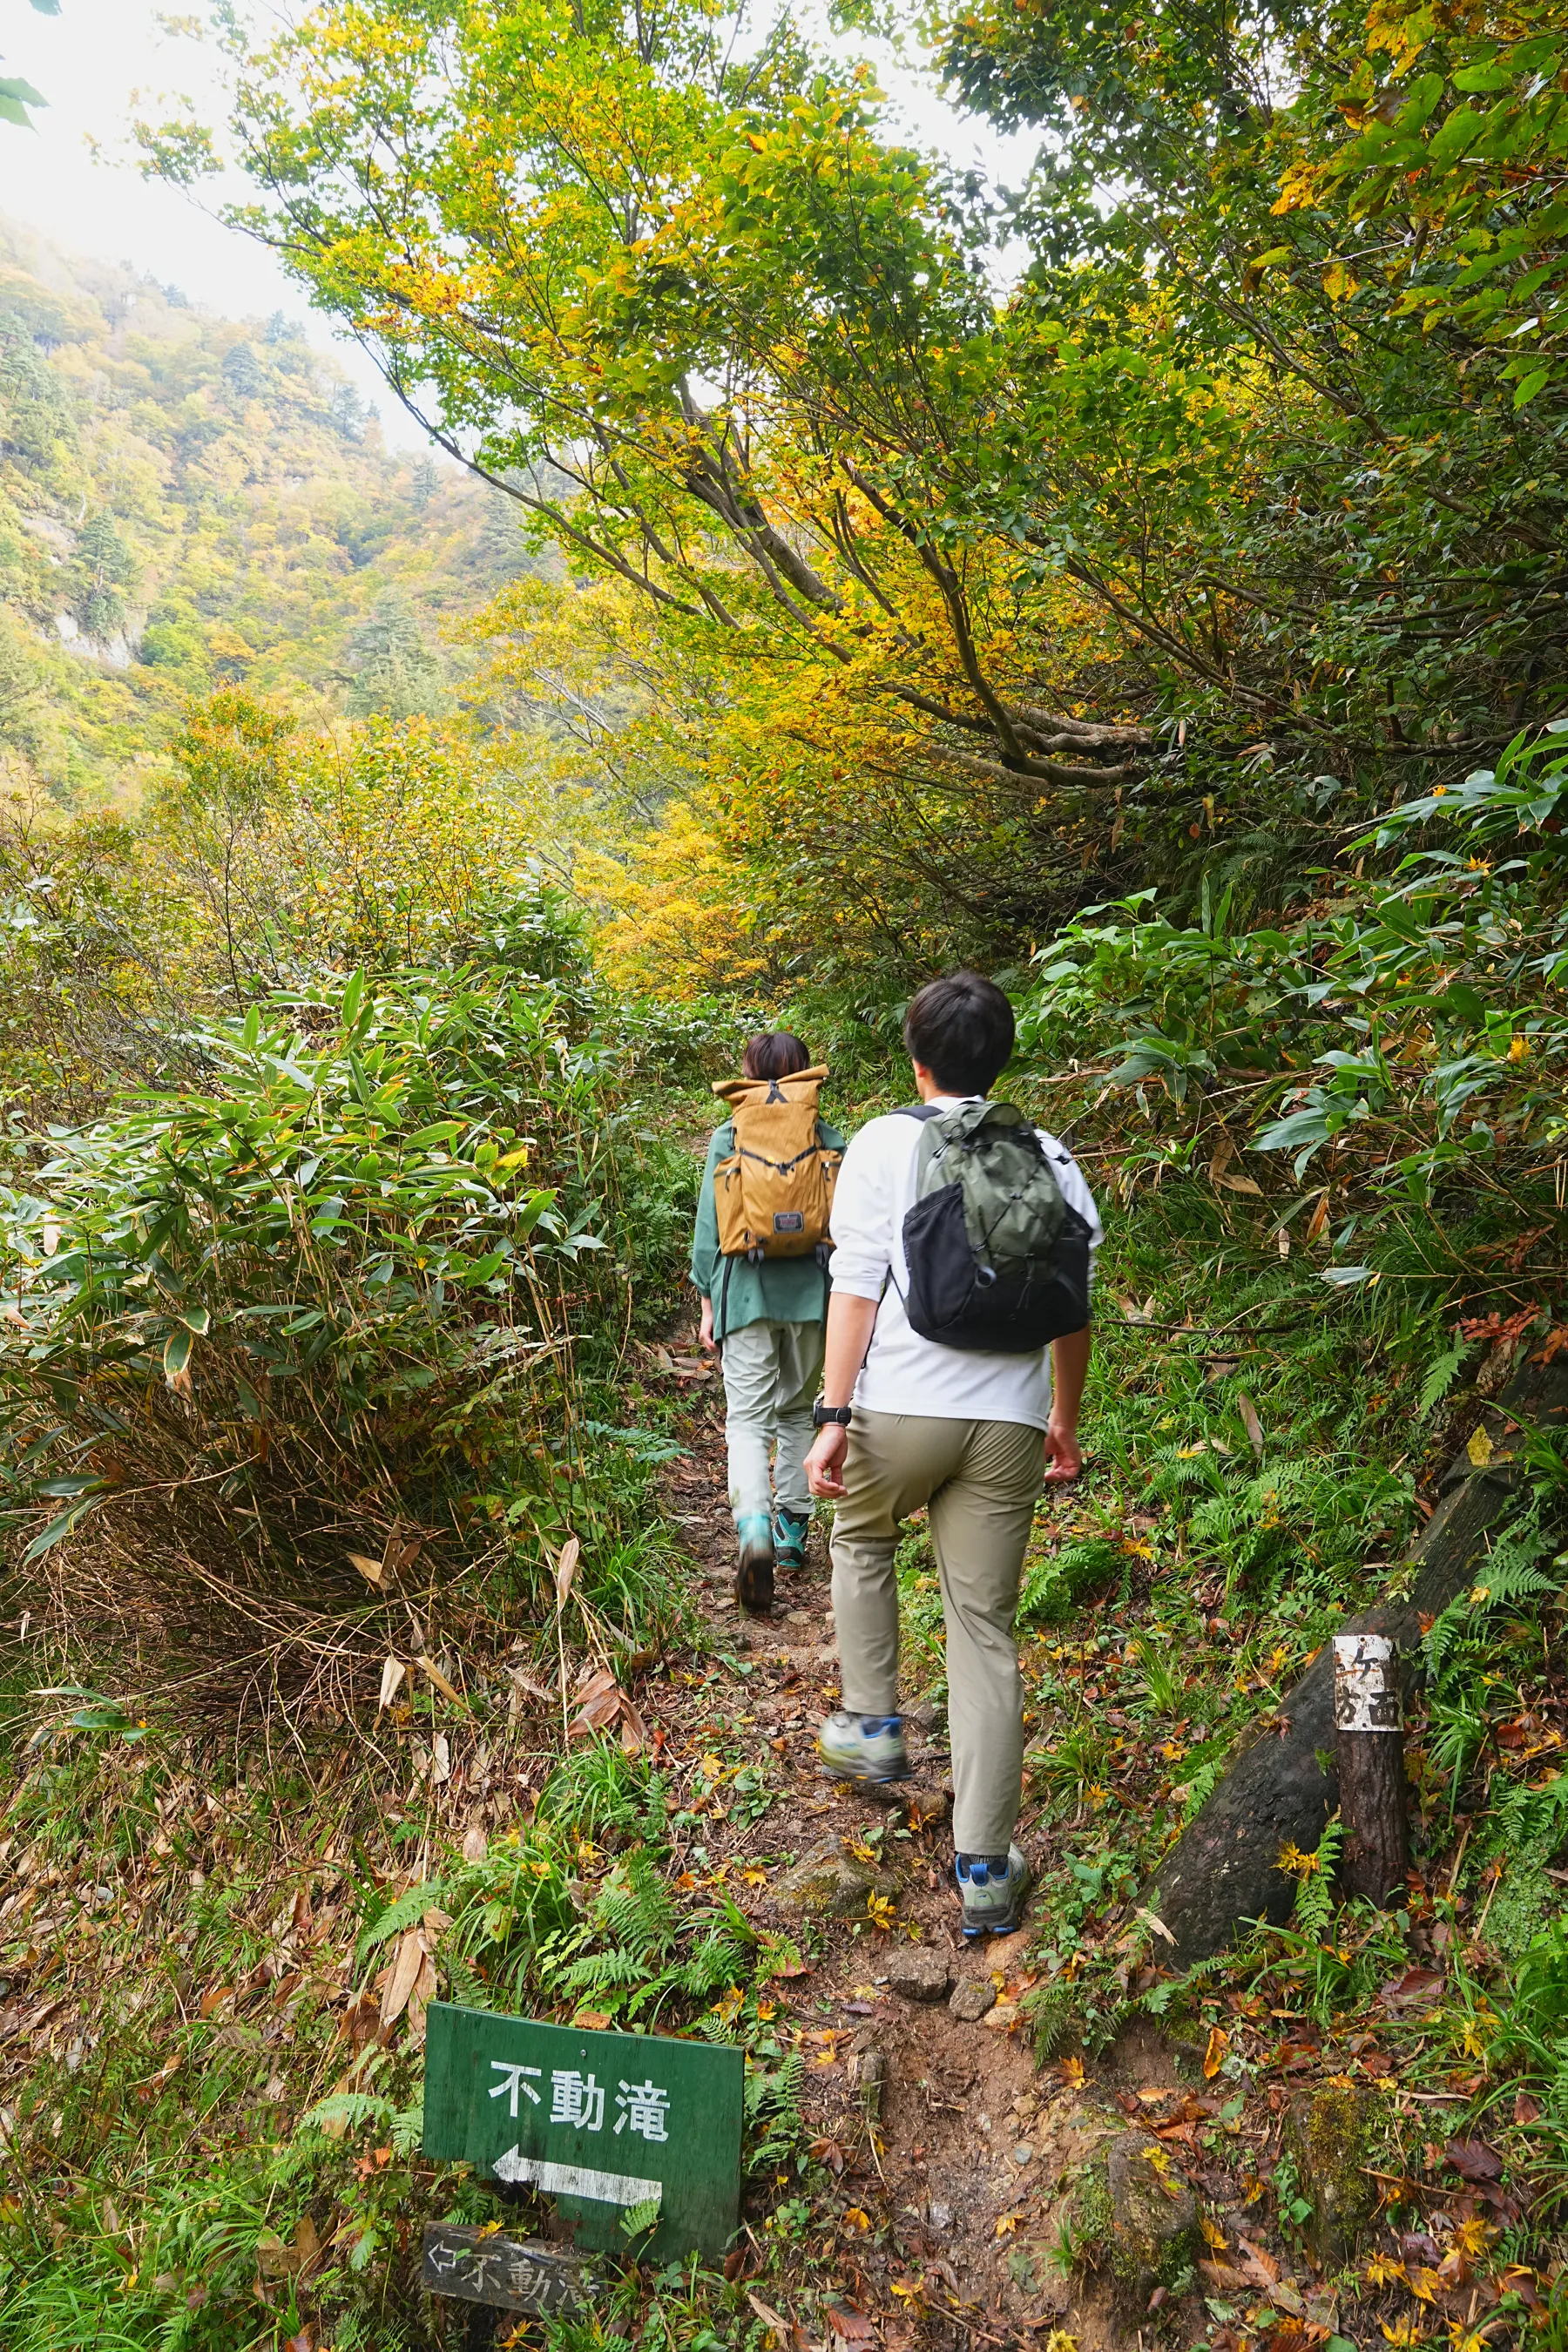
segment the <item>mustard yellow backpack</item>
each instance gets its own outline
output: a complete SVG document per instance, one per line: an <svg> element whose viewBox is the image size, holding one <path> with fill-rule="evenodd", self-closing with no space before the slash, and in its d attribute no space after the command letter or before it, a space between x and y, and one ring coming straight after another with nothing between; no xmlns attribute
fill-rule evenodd
<svg viewBox="0 0 1568 2352"><path fill-rule="evenodd" d="M715 1083L713 1092L729 1106L733 1129L733 1146L714 1170L720 1254L755 1260L807 1256L826 1244L833 1191L842 1153L822 1140L817 1108L819 1087L828 1074L826 1066L816 1066L780 1079L732 1079Z"/></svg>

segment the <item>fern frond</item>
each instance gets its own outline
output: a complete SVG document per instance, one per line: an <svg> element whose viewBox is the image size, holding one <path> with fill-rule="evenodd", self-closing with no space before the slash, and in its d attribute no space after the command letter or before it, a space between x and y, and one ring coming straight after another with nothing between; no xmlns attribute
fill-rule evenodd
<svg viewBox="0 0 1568 2352"><path fill-rule="evenodd" d="M552 1988L578 1997L606 1992L612 1989L626 1989L641 1983L647 1974L647 1961L640 1953L614 1948L592 1952L552 1976Z"/></svg>
<svg viewBox="0 0 1568 2352"><path fill-rule="evenodd" d="M1184 1825L1194 1819L1223 1777L1224 1764L1222 1759L1216 1758L1200 1767L1192 1776L1188 1783L1183 1815Z"/></svg>
<svg viewBox="0 0 1568 2352"><path fill-rule="evenodd" d="M1340 1906L1334 1885L1334 1877L1346 1834L1344 1825L1336 1815L1326 1824L1311 1861L1315 1866L1308 1870L1303 1864L1294 1906L1294 1919L1300 1931L1314 1941L1321 1944Z"/></svg>
<svg viewBox="0 0 1568 2352"><path fill-rule="evenodd" d="M1416 1410L1418 1421L1425 1421L1450 1388L1466 1359L1471 1351L1472 1343L1461 1340L1435 1359L1424 1376L1419 1392Z"/></svg>
<svg viewBox="0 0 1568 2352"><path fill-rule="evenodd" d="M357 2129L366 2122L390 2119L395 2114L389 2098L370 2093L338 2092L319 2102L300 2117L299 2129L312 2128L340 2136Z"/></svg>
<svg viewBox="0 0 1568 2352"><path fill-rule="evenodd" d="M464 2006L474 2009L488 2010L495 2006L490 1986L461 1958L451 1953L444 1953L443 1963L447 1983L447 1997Z"/></svg>
<svg viewBox="0 0 1568 2352"><path fill-rule="evenodd" d="M442 1906L447 1890L444 1880L437 1878L414 1885L390 1904L362 1934L357 1948L357 1958L360 1962L386 1940L421 1918L426 1910Z"/></svg>

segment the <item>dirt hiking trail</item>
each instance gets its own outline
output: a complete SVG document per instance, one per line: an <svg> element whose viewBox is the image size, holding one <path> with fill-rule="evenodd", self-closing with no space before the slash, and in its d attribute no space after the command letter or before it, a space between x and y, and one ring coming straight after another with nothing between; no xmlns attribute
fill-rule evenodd
<svg viewBox="0 0 1568 2352"><path fill-rule="evenodd" d="M918 2343L1050 2344L1053 2352L1194 2340L1210 2323L1200 2295L1228 2290L1247 2305L1267 2298L1303 2344L1326 2341L1337 2315L1316 2278L1268 2252L1258 2206L1259 2166L1279 2147L1286 2094L1278 2086L1245 2100L1204 2077L1202 2047L1184 2052L1142 2021L1095 2064L1071 2053L1040 2065L1026 1997L1038 1981L1027 1960L1038 1908L1013 1937L966 1946L952 1878L950 1755L939 1710L908 1695L911 1779L879 1791L828 1782L818 1770L814 1730L838 1696L825 1530L814 1528L805 1571L780 1579L772 1620L749 1619L736 1604L719 1381L685 1332L654 1353L658 1370L687 1390L686 1454L661 1475L666 1512L701 1578L700 1598L733 1705L683 1722L664 1717L658 1747L673 1764L723 1738L765 1769L771 1807L747 1829L730 1814L716 1779L703 1875L719 1879L754 1924L796 1937L806 1956L805 1972L776 1986L781 2036L801 2053L809 2140L837 2189L791 2224L788 2265L841 2340L907 2352ZM730 2271L750 2276L781 2232L766 2217L797 2190L784 2172L750 2192L743 2212L746 2248ZM803 2352L815 2317L776 2309L763 2291L752 2297L785 2352ZM1127 2186L1128 2150L1150 2168ZM1037 1861L1026 1806L1020 1840ZM1059 2259L1073 2240L1088 2264Z"/></svg>

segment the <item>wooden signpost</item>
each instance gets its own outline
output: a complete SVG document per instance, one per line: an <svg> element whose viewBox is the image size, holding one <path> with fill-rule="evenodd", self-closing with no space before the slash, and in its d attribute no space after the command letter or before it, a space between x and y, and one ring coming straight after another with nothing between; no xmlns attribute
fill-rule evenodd
<svg viewBox="0 0 1568 2352"><path fill-rule="evenodd" d="M575 2313L588 2294L582 2259L561 2248L531 2241L520 2242L487 2229L452 2224L428 2224L424 2231L422 2282L427 2292L525 2315L545 2318Z"/></svg>
<svg viewBox="0 0 1568 2352"><path fill-rule="evenodd" d="M1366 1631L1333 1636L1336 1748L1342 1818L1347 1833L1339 1875L1345 1891L1384 1906L1394 1890L1401 1887L1411 1861L1398 1650L1393 1639Z"/></svg>
<svg viewBox="0 0 1568 2352"><path fill-rule="evenodd" d="M554 2199L578 2245L678 2260L694 2250L715 2261L722 2256L738 2224L744 2055L741 2049L700 2042L557 2026L436 2002L427 2010L424 2152L431 2158L468 2162L489 2179L541 2190ZM433 2233L451 2245L426 2250L426 2273L434 2252L454 2279L473 2277L473 2258L451 2230ZM482 2300L470 2284L454 2284L435 2290ZM507 2259L530 2251L507 2242ZM508 2296L523 2291L509 2273ZM513 2299L502 2307L537 2307Z"/></svg>

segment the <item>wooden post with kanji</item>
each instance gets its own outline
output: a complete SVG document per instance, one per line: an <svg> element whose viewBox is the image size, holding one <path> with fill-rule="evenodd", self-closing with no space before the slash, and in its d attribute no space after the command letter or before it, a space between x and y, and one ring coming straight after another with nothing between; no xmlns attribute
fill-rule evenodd
<svg viewBox="0 0 1568 2352"><path fill-rule="evenodd" d="M1367 1897L1382 1907L1402 1885L1411 1860L1398 1647L1388 1636L1363 1632L1333 1636L1336 1749L1342 1818L1347 1835L1339 1874L1345 1893Z"/></svg>
<svg viewBox="0 0 1568 2352"><path fill-rule="evenodd" d="M578 2244L677 2260L695 2251L712 2260L721 2258L738 2225L744 2056L741 2049L696 2041L566 2027L435 2002L428 2011L423 2151L433 2159L467 2161L496 2181L532 2188L552 2198Z"/></svg>

